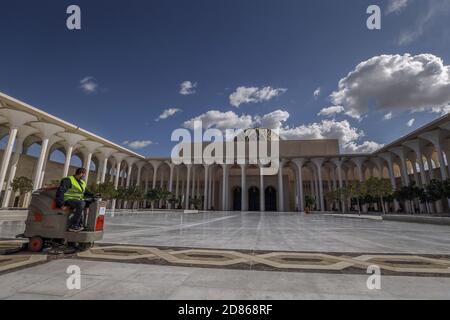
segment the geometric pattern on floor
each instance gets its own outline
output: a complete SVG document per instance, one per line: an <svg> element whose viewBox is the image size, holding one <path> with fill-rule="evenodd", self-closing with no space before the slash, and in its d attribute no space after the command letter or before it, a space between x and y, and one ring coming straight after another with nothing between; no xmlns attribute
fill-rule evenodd
<svg viewBox="0 0 450 320"><path fill-rule="evenodd" d="M91 249L77 254L77 257L82 259L137 263L166 265L200 267L255 270L302 272L353 273L366 274L367 268L372 265L378 266L383 274L398 275L433 276L450 277L450 256L395 254L371 254L337 253L291 252L277 252L216 249L151 247L124 245L110 245L112 246L95 247Z"/></svg>
<svg viewBox="0 0 450 320"><path fill-rule="evenodd" d="M43 263L47 261L47 255L41 254L14 254L12 255L0 255L0 274L6 272L12 271L33 266L37 264Z"/></svg>

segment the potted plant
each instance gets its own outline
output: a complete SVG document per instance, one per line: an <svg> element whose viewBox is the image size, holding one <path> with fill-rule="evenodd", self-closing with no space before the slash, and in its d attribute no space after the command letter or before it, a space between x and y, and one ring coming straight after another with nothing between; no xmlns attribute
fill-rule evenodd
<svg viewBox="0 0 450 320"><path fill-rule="evenodd" d="M316 202L316 201L315 197L314 197L307 195L305 197L305 213L308 214L310 213Z"/></svg>

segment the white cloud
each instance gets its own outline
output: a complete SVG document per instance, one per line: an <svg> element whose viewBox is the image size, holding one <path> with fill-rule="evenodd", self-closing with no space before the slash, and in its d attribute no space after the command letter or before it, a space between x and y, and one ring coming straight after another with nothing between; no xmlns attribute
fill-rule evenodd
<svg viewBox="0 0 450 320"><path fill-rule="evenodd" d="M437 108L433 107L431 110L431 112L436 113L440 113L441 116L443 116L450 113L450 103L449 105L441 107L435 107Z"/></svg>
<svg viewBox="0 0 450 320"><path fill-rule="evenodd" d="M314 92L313 94L315 98L319 97L321 93L321 89L319 86Z"/></svg>
<svg viewBox="0 0 450 320"><path fill-rule="evenodd" d="M123 142L123 144L133 149L137 149L135 150L142 149L148 147L148 146L153 144L153 142L149 140L144 140L142 141L127 141Z"/></svg>
<svg viewBox="0 0 450 320"><path fill-rule="evenodd" d="M162 114L156 119L155 120L155 121L164 120L176 114L177 113L183 111L180 109L175 108L172 108L164 110Z"/></svg>
<svg viewBox="0 0 450 320"><path fill-rule="evenodd" d="M312 123L296 126L298 127L290 127L284 124L289 118L289 114L287 111L277 110L262 116L238 115L232 111L226 112L212 110L203 114L184 123L185 128L194 129L194 121L202 121L203 128L216 128L220 130L231 129L244 129L256 127L260 127L272 129L280 129L280 136L284 139L288 140L303 139L338 139L343 153L371 152L383 146L373 141L364 141L360 142L364 136L364 132L356 128L351 126L347 120L337 121L334 119L327 119L317 123Z"/></svg>
<svg viewBox="0 0 450 320"><path fill-rule="evenodd" d="M324 108L318 113L318 116L322 116L329 117L344 112L344 108L341 106L330 106L332 107Z"/></svg>
<svg viewBox="0 0 450 320"><path fill-rule="evenodd" d="M216 128L220 130L231 129L245 129L250 128L254 125L254 120L252 116L248 115L243 115L239 116L235 113L233 111L223 112L215 110L211 110L199 116L184 122L183 126L190 129L194 129L194 123L201 120L203 128Z"/></svg>
<svg viewBox="0 0 450 320"><path fill-rule="evenodd" d="M383 118L385 120L391 120L393 116L392 112L388 112L390 113L385 114Z"/></svg>
<svg viewBox="0 0 450 320"><path fill-rule="evenodd" d="M410 127L412 127L415 121L414 117L413 119L412 119L407 122L407 126Z"/></svg>
<svg viewBox="0 0 450 320"><path fill-rule="evenodd" d="M359 64L355 69L339 82L338 90L330 94L333 104L343 106L347 115L359 119L369 112L369 105L373 105L376 110L386 113L394 111L408 111L412 112L444 110L450 103L450 66L444 64L441 58L431 54L425 54L415 55L406 54L402 55L386 55L376 56Z"/></svg>
<svg viewBox="0 0 450 320"><path fill-rule="evenodd" d="M289 119L290 115L287 111L277 110L273 112L272 112L261 117L255 117L255 123L261 127L263 128L272 129L276 129L281 128L284 123L285 122Z"/></svg>
<svg viewBox="0 0 450 320"><path fill-rule="evenodd" d="M94 77L89 76L80 80L80 87L85 93L90 94L95 93L99 90L98 89L99 86Z"/></svg>
<svg viewBox="0 0 450 320"><path fill-rule="evenodd" d="M363 143L359 144L358 144L354 142L349 143L344 147L343 152L348 154L363 153L371 153L384 147L384 145L373 141L364 141Z"/></svg>
<svg viewBox="0 0 450 320"><path fill-rule="evenodd" d="M229 98L230 100L230 104L235 107L239 107L241 104L256 103L268 101L286 92L288 89L278 88L273 88L269 86L261 88L255 87L242 87L237 87L236 91L231 94Z"/></svg>
<svg viewBox="0 0 450 320"><path fill-rule="evenodd" d="M410 44L420 38L440 16L444 15L444 19L448 19L448 14L450 11L450 1L446 0L435 0L431 1L428 1L428 8L421 11L421 15L418 17L416 21L408 26L408 29L403 31L400 35L398 40L398 44L402 46Z"/></svg>
<svg viewBox="0 0 450 320"><path fill-rule="evenodd" d="M333 120L326 120L316 123L311 123L306 125L302 125L293 128L285 127L281 129L280 134L282 138L290 140L297 139L338 139L343 153L372 152L383 146L373 141L365 141L360 144L358 143L364 136L364 132L351 126L347 120L339 121Z"/></svg>
<svg viewBox="0 0 450 320"><path fill-rule="evenodd" d="M396 13L400 13L402 11L407 7L410 2L410 0L389 0L388 6L386 10L386 14Z"/></svg>
<svg viewBox="0 0 450 320"><path fill-rule="evenodd" d="M189 81L184 81L180 86L180 92L178 92L182 95L191 95L196 93L197 83L196 83Z"/></svg>

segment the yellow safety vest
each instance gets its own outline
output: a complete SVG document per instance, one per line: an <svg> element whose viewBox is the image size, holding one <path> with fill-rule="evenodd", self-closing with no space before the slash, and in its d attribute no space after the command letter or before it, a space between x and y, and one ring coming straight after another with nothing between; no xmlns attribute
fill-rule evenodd
<svg viewBox="0 0 450 320"><path fill-rule="evenodd" d="M79 183L77 180L74 176L69 176L68 179L70 179L71 183L71 187L64 195L64 201L73 200L82 200L84 199L84 195L86 188L86 182L82 180Z"/></svg>

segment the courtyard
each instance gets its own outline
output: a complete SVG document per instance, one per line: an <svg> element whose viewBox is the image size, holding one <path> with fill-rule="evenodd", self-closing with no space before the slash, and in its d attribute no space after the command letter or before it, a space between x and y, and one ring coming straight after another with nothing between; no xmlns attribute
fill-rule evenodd
<svg viewBox="0 0 450 320"><path fill-rule="evenodd" d="M378 220L371 217L346 218L320 214L213 212L190 214L178 212L132 212L122 211L108 216L104 239L91 250L73 255L53 257L49 254L29 255L25 252L4 256L0 262L0 299L250 299L450 299L450 231L448 226L431 225ZM23 229L23 218L11 218L0 225L1 238L11 238ZM80 291L66 289L67 269L72 264L81 268L82 284ZM366 285L368 265L380 265L382 278L380 290L369 290ZM15 267L8 269L8 262Z"/></svg>

